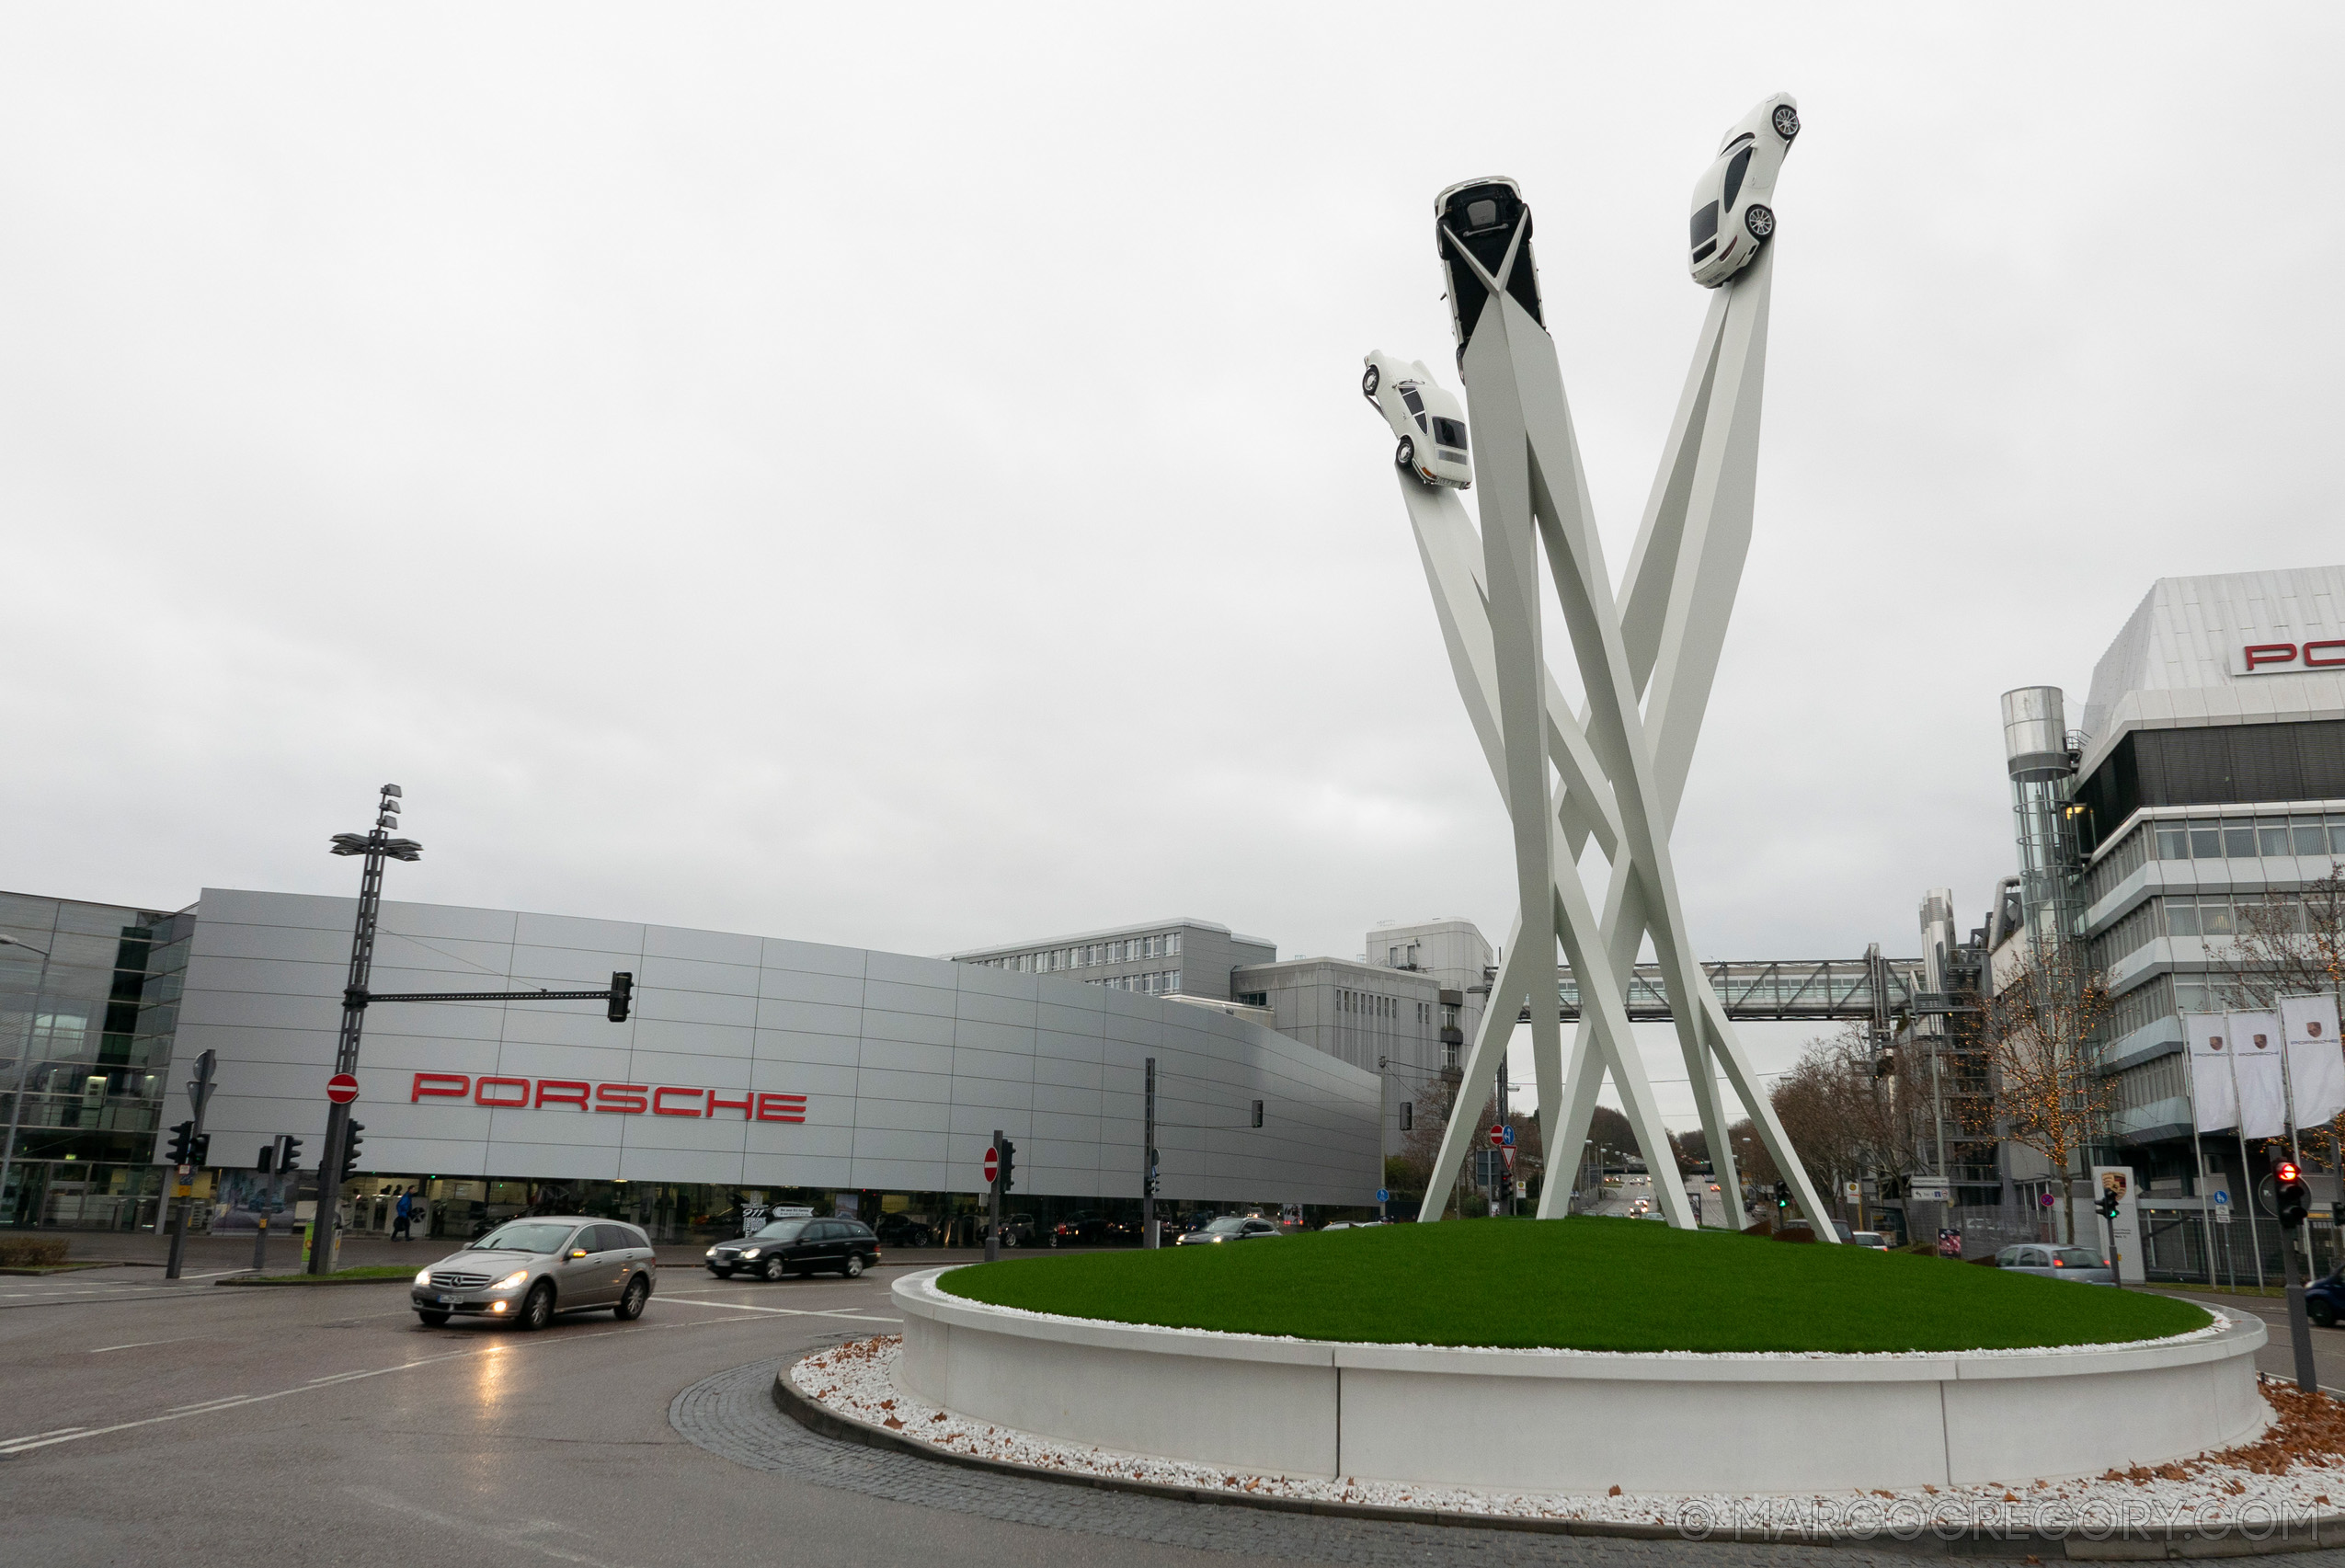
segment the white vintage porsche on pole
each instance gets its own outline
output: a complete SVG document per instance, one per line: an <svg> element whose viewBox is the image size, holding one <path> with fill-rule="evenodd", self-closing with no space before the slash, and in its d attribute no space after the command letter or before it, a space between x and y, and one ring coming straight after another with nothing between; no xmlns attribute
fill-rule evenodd
<svg viewBox="0 0 2345 1568"><path fill-rule="evenodd" d="M1465 417L1457 398L1436 383L1423 362L1401 362L1378 349L1366 356L1361 385L1363 394L1385 418L1398 440L1394 463L1424 484L1470 488L1471 474Z"/></svg>
<svg viewBox="0 0 2345 1568"><path fill-rule="evenodd" d="M1746 267L1775 232L1776 221L1772 207L1774 187L1785 155L1801 127L1795 100L1790 94L1779 94L1762 102L1726 133L1716 159L1696 186L1692 200L1689 266L1695 282L1712 289L1724 284Z"/></svg>

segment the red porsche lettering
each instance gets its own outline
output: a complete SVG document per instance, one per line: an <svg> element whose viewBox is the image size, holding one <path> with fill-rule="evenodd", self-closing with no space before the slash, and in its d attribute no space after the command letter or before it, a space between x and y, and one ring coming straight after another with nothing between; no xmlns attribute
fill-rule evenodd
<svg viewBox="0 0 2345 1568"><path fill-rule="evenodd" d="M599 1113L642 1114L646 1110L647 1085L603 1083L597 1086L595 1108Z"/></svg>
<svg viewBox="0 0 2345 1568"><path fill-rule="evenodd" d="M718 1091L711 1090L708 1093L707 1116L714 1117L719 1110L738 1109L743 1113L745 1120L749 1119L752 1113L752 1097L746 1092L737 1100L724 1098Z"/></svg>
<svg viewBox="0 0 2345 1568"><path fill-rule="evenodd" d="M539 1080L537 1083L534 1103L535 1108L543 1108L549 1104L570 1105L584 1111L588 1106L589 1084L583 1081Z"/></svg>
<svg viewBox="0 0 2345 1568"><path fill-rule="evenodd" d="M697 1117L704 1114L702 1108L696 1104L686 1109L672 1108L664 1103L668 1095L686 1095L697 1100L704 1094L704 1089L663 1086L653 1091L651 1106L652 1112L657 1115Z"/></svg>
<svg viewBox="0 0 2345 1568"><path fill-rule="evenodd" d="M426 1097L442 1097L463 1098L468 1096L473 1089L470 1075L438 1072L417 1072L414 1076L411 1104Z"/></svg>
<svg viewBox="0 0 2345 1568"><path fill-rule="evenodd" d="M475 1081L475 1104L492 1108L526 1108L530 1102L532 1081L523 1078L484 1076ZM501 1091L508 1089L518 1091L518 1098L491 1097L492 1088Z"/></svg>
<svg viewBox="0 0 2345 1568"><path fill-rule="evenodd" d="M803 1124L807 1098L799 1094L779 1093L760 1093L757 1097L756 1120Z"/></svg>

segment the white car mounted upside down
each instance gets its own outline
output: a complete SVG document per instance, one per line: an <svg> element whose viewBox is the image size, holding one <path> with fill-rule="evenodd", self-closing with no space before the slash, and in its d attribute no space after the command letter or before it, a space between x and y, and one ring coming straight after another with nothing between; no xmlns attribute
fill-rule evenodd
<svg viewBox="0 0 2345 1568"><path fill-rule="evenodd" d="M1775 184L1786 155L1801 126L1794 97L1779 93L1762 102L1726 133L1717 157L1696 186L1692 200L1689 266L1693 280L1706 288L1721 287L1744 269L1774 233L1777 222L1771 206Z"/></svg>
<svg viewBox="0 0 2345 1568"><path fill-rule="evenodd" d="M1398 441L1394 463L1424 484L1470 488L1471 474L1466 423L1458 399L1436 383L1423 362L1401 362L1378 349L1366 356L1361 392L1387 420Z"/></svg>

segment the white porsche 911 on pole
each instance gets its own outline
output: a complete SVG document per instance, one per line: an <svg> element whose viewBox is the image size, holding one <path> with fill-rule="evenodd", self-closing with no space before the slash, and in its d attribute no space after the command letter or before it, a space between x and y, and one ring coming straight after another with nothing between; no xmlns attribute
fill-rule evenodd
<svg viewBox="0 0 2345 1568"><path fill-rule="evenodd" d="M1786 155L1801 126L1794 97L1780 93L1764 101L1727 132L1717 158L1696 186L1692 202L1689 268L1695 282L1712 289L1726 283L1750 263L1775 231L1776 220L1771 205L1775 183Z"/></svg>
<svg viewBox="0 0 2345 1568"><path fill-rule="evenodd" d="M1401 362L1378 349L1366 356L1361 392L1387 420L1398 440L1394 463L1424 484L1466 489L1472 485L1466 424L1458 400L1436 383L1423 362Z"/></svg>

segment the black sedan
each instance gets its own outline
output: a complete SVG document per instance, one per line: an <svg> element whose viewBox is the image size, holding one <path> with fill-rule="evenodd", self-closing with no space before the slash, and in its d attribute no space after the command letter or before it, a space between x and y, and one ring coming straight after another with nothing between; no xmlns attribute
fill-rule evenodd
<svg viewBox="0 0 2345 1568"><path fill-rule="evenodd" d="M1174 1244L1181 1246L1218 1244L1260 1239L1274 1239L1283 1235L1281 1228L1274 1222L1253 1217L1223 1217L1213 1219L1200 1229L1180 1236Z"/></svg>
<svg viewBox="0 0 2345 1568"><path fill-rule="evenodd" d="M924 1248L933 1244L935 1239L933 1230L923 1221L904 1214L885 1214L877 1219L875 1229L876 1237L884 1244Z"/></svg>
<svg viewBox="0 0 2345 1568"><path fill-rule="evenodd" d="M769 1223L749 1237L711 1246L704 1256L707 1268L720 1279L739 1271L757 1274L775 1282L791 1274L838 1273L852 1279L882 1261L878 1241L872 1230L856 1219L786 1219Z"/></svg>

